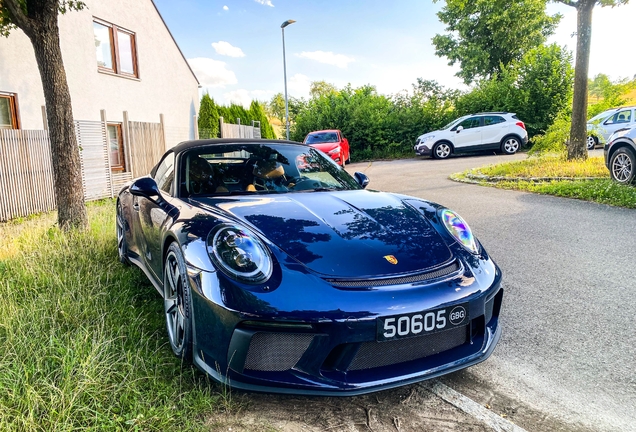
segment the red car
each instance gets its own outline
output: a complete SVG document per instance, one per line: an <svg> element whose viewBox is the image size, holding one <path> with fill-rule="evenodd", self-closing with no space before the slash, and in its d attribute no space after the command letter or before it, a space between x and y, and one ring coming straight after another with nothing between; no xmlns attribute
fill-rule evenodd
<svg viewBox="0 0 636 432"><path fill-rule="evenodd" d="M345 164L350 162L350 147L347 139L342 136L340 130L323 130L319 131L310 132L305 138L303 142L322 151L332 158L337 164L344 166Z"/></svg>

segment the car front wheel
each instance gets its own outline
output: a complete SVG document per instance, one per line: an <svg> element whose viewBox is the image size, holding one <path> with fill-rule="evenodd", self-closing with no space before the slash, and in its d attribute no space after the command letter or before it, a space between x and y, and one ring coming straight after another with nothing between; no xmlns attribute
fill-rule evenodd
<svg viewBox="0 0 636 432"><path fill-rule="evenodd" d="M636 178L636 157L633 151L625 147L621 147L611 157L609 166L612 179L620 183L627 184L631 184L635 182Z"/></svg>
<svg viewBox="0 0 636 432"><path fill-rule="evenodd" d="M598 144L598 138L594 136L591 135L587 137L587 149L589 150L593 150Z"/></svg>
<svg viewBox="0 0 636 432"><path fill-rule="evenodd" d="M118 252L118 258L121 263L128 265L130 262L128 256L128 249L125 234L125 222L121 203L118 200L116 211L116 232Z"/></svg>
<svg viewBox="0 0 636 432"><path fill-rule="evenodd" d="M515 137L506 137L503 141L501 145L501 148L504 153L509 155L514 154L518 151L520 147L520 143L518 139Z"/></svg>
<svg viewBox="0 0 636 432"><path fill-rule="evenodd" d="M175 355L187 362L191 362L192 351L191 330L192 317L190 291L185 262L179 247L176 243L172 243L169 248L165 259L163 284L164 286L164 306L168 336L170 345Z"/></svg>
<svg viewBox="0 0 636 432"><path fill-rule="evenodd" d="M434 157L438 159L445 159L449 157L452 151L451 146L447 143L443 142L435 145L433 152Z"/></svg>

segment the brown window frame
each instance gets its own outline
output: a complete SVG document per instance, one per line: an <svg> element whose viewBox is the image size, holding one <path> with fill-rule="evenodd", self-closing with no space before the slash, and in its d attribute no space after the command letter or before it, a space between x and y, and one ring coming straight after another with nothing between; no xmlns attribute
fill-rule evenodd
<svg viewBox="0 0 636 432"><path fill-rule="evenodd" d="M106 127L108 142L108 155L110 159L110 140L111 138L107 128L113 126L117 128L118 138L119 156L121 163L120 165L113 165L112 160L110 161L111 171L114 172L126 172L126 164L125 151L123 139L122 128L122 123L107 123Z"/></svg>
<svg viewBox="0 0 636 432"><path fill-rule="evenodd" d="M113 69L97 65L99 71L123 76L133 78L139 78L139 71L137 55L137 50L136 33L114 24L94 17L93 22L104 26L109 29L109 33L111 49L111 56L113 67ZM121 71L121 64L118 41L118 32L125 33L131 36L131 50L134 74Z"/></svg>
<svg viewBox="0 0 636 432"><path fill-rule="evenodd" d="M13 93L0 91L0 98L8 99L9 103L11 119L12 127L10 128L6 128L0 127L0 128L5 129L20 129L20 125L19 108L17 94Z"/></svg>

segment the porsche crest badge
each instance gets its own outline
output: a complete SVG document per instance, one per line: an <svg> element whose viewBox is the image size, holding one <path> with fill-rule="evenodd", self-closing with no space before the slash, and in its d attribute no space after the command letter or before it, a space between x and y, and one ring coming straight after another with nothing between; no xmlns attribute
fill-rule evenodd
<svg viewBox="0 0 636 432"><path fill-rule="evenodd" d="M394 265L396 265L398 262L397 258L395 256L391 255L387 255L383 257L390 263Z"/></svg>

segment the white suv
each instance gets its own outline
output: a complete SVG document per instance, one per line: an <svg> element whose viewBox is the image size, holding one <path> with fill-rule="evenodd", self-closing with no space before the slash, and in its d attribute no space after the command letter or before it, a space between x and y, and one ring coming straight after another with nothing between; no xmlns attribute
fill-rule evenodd
<svg viewBox="0 0 636 432"><path fill-rule="evenodd" d="M622 108L616 108L603 112L587 121L587 129L588 133L587 142L587 148L590 150L600 143L604 144L612 133L620 129L629 128L636 125L636 115L635 111L636 107L626 107Z"/></svg>
<svg viewBox="0 0 636 432"><path fill-rule="evenodd" d="M485 150L500 150L507 154L514 154L527 143L528 135L524 124L514 113L498 112L489 112L485 113L473 114L458 118L439 130L427 133L418 137L414 148L417 155L430 156L439 159L445 159L453 153L471 152Z"/></svg>

